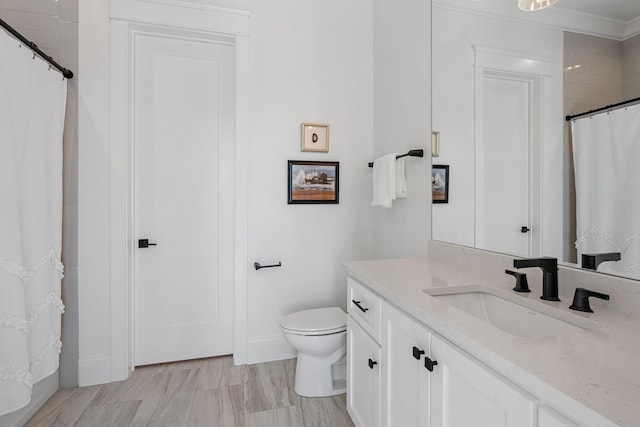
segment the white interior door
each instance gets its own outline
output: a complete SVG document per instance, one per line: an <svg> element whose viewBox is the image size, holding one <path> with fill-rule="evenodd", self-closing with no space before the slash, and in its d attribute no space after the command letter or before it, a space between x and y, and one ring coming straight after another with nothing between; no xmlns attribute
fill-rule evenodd
<svg viewBox="0 0 640 427"><path fill-rule="evenodd" d="M200 40L150 36L137 36L134 57L134 89L135 201L135 234L137 239L147 239L156 246L135 249L135 365L142 365L233 353L233 143L234 113L233 46Z"/></svg>
<svg viewBox="0 0 640 427"><path fill-rule="evenodd" d="M503 253L525 256L530 254L530 232L522 232L522 227L533 228L529 217L530 203L529 172L530 110L530 81L519 80L505 76L485 76L482 80L481 109L478 114L481 118L481 131L477 134L476 157L476 247Z"/></svg>

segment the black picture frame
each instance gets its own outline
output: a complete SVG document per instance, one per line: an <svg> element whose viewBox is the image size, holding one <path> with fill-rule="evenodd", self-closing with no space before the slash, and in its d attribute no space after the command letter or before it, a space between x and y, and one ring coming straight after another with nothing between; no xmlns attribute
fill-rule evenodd
<svg viewBox="0 0 640 427"><path fill-rule="evenodd" d="M432 203L436 204L439 203L448 203L449 199L449 165L434 165L432 167L432 171L431 175L432 179Z"/></svg>
<svg viewBox="0 0 640 427"><path fill-rule="evenodd" d="M308 161L288 160L288 204L339 204L339 162L319 161Z"/></svg>

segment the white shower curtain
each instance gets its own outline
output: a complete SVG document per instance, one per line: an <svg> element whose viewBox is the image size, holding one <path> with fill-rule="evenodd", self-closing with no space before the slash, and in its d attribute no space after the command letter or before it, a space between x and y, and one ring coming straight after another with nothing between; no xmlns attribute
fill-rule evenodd
<svg viewBox="0 0 640 427"><path fill-rule="evenodd" d="M576 245L579 260L582 253L621 252L621 261L601 264L599 271L640 279L640 104L572 121L573 148L575 167L576 191L577 238Z"/></svg>
<svg viewBox="0 0 640 427"><path fill-rule="evenodd" d="M30 402L32 385L55 372L59 365L61 316L63 309L60 293L63 266L60 261L62 221L62 138L66 97L66 80L46 63L3 31L0 31L0 313L0 415L17 410Z"/></svg>

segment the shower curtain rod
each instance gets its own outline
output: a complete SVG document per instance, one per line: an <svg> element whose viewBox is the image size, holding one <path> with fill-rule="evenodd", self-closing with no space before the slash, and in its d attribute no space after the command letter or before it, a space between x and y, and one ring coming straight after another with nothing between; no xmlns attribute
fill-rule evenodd
<svg viewBox="0 0 640 427"><path fill-rule="evenodd" d="M628 104L640 102L640 97L614 104L609 105L593 110L574 115L566 115L566 121L571 121L572 119L597 113L602 111L618 109L618 108L626 106Z"/></svg>
<svg viewBox="0 0 640 427"><path fill-rule="evenodd" d="M4 20L0 19L0 26L2 27L12 35L19 40L28 47L36 54L38 55L46 61L52 66L59 70L65 78L69 79L73 78L73 72L65 68L60 65L49 56L39 49L36 44L32 42L27 39L21 34L7 23Z"/></svg>

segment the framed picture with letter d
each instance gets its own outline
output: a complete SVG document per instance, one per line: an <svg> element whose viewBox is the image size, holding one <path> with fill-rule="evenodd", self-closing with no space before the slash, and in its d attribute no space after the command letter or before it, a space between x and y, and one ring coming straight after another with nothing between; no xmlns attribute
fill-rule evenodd
<svg viewBox="0 0 640 427"><path fill-rule="evenodd" d="M323 152L327 153L329 150L329 124L324 124L302 123L302 137L301 135L302 143L301 151L312 152Z"/></svg>

